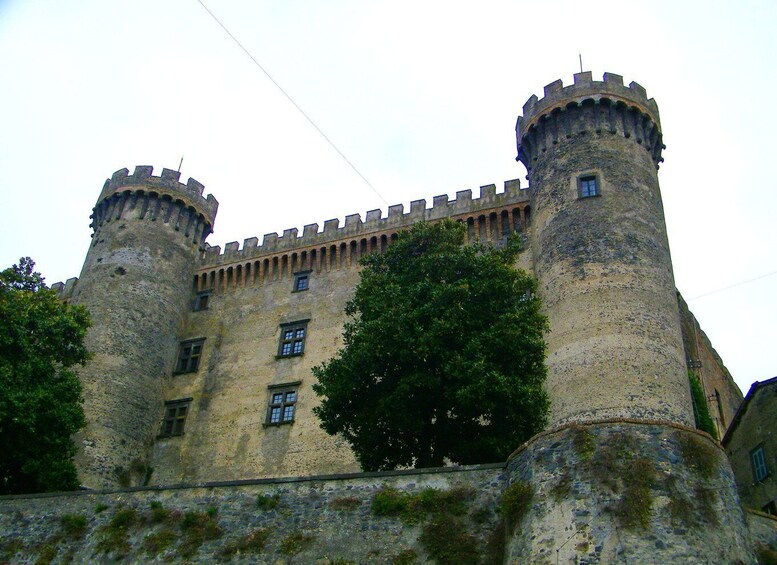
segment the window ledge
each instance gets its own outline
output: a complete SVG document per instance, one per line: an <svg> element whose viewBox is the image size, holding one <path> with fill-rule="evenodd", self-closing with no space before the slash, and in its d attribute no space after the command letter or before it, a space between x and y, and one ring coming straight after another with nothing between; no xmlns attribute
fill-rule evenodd
<svg viewBox="0 0 777 565"><path fill-rule="evenodd" d="M185 432L180 434L162 435L161 434L156 436L156 440L169 439L181 437L185 435Z"/></svg>
<svg viewBox="0 0 777 565"><path fill-rule="evenodd" d="M297 357L301 357L304 355L304 351L303 353L290 354L286 355L275 355L275 359L277 360L291 358Z"/></svg>
<svg viewBox="0 0 777 565"><path fill-rule="evenodd" d="M294 421L293 419L292 421L273 423L264 422L262 425L263 428L274 427L278 427L286 425L291 425L295 422Z"/></svg>

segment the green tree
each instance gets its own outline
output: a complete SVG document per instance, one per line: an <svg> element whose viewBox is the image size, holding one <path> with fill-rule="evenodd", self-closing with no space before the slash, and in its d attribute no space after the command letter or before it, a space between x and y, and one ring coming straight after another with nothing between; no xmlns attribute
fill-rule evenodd
<svg viewBox="0 0 777 565"><path fill-rule="evenodd" d="M29 258L22 258L19 264L0 272L0 418L0 494L21 493L76 489L79 485L73 459L75 449L70 436L85 425L80 383L72 368L89 359L83 342L89 323L88 312L82 307L69 305L59 300L55 291L47 288L40 273L34 272L34 262Z"/></svg>
<svg viewBox="0 0 777 565"><path fill-rule="evenodd" d="M504 460L521 443L544 428L549 402L542 386L546 375L544 334L548 322L541 312L534 279L514 266L519 248L516 241L500 249L479 245L464 246L465 225L447 220L435 224L419 223L403 234L383 253L363 257L360 281L345 309L349 318L343 331L344 346L334 358L312 370L319 381L312 387L322 400L315 410L326 433L342 435L350 444L364 470L385 470L403 466L427 467L443 465L445 458L460 465Z"/></svg>

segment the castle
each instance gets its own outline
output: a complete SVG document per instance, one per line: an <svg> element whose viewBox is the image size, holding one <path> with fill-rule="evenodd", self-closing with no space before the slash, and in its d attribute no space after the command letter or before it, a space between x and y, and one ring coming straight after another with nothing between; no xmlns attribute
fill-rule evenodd
<svg viewBox="0 0 777 565"><path fill-rule="evenodd" d="M365 254L382 252L400 232L417 222L449 218L467 224L469 240L500 244L509 234L520 233L526 243L516 265L536 275L549 323L546 387L552 400L549 429L520 448L507 464L512 481L527 481L539 492L567 484L566 503L585 500L587 514L579 514L550 499L534 505L521 534L507 545L509 559L547 558L569 532L587 528L593 563L616 544L652 544L624 533L612 541L612 508L595 490L586 451L621 445L621 461L612 461L609 472L627 475L647 464L656 496L693 501L700 484L715 494L716 522L727 538L718 540L702 517L689 528L673 527L669 518L650 525L667 551L664 563L692 555L714 561L749 561L744 521L739 504L730 470L714 441L695 432L688 368L699 376L721 437L743 397L675 289L657 173L664 149L658 107L640 85L608 72L600 82L582 71L567 88L559 80L545 87L543 98L530 97L516 126L518 158L527 168L530 186L511 179L499 192L494 185L482 186L478 198L468 190L434 198L430 208L424 200L389 207L386 218L379 209L337 220L272 234L228 244L223 250L207 245L219 204L195 179L180 184L178 172L166 169L156 178L150 166L119 170L105 183L92 215L93 238L80 277L57 286L63 298L89 308L93 324L86 341L95 358L81 371L88 427L78 436L77 462L83 484L91 488L182 483L355 472L359 470L347 444L322 432L315 417L311 368L334 356L340 344L344 307L359 276L358 259ZM686 448L690 441L719 464L702 479Z"/></svg>

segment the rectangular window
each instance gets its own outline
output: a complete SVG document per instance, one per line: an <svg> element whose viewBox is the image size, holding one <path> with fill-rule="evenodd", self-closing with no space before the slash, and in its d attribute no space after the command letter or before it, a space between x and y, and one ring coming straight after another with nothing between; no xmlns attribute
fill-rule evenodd
<svg viewBox="0 0 777 565"><path fill-rule="evenodd" d="M755 482L760 482L766 478L768 474L768 470L764 453L763 446L760 446L751 452L751 460Z"/></svg>
<svg viewBox="0 0 777 565"><path fill-rule="evenodd" d="M175 373L179 374L184 373L197 372L204 342L204 338L197 339L185 341L180 344L178 358Z"/></svg>
<svg viewBox="0 0 777 565"><path fill-rule="evenodd" d="M278 385L270 387L270 395L267 416L266 425L279 425L293 423L298 395L297 390L299 382L282 385Z"/></svg>
<svg viewBox="0 0 777 565"><path fill-rule="evenodd" d="M280 328L281 332L278 354L279 357L287 357L303 355L305 342L307 329L306 329L308 320L303 320L286 324L282 324Z"/></svg>
<svg viewBox="0 0 777 565"><path fill-rule="evenodd" d="M310 279L310 275L311 271L304 271L302 272L294 273L294 277L293 292L298 292L308 290L309 286Z"/></svg>
<svg viewBox="0 0 777 565"><path fill-rule="evenodd" d="M199 311L208 309L211 292L207 291L208 292L201 292L196 295L193 305L193 311Z"/></svg>
<svg viewBox="0 0 777 565"><path fill-rule="evenodd" d="M595 175L586 175L588 176L583 176L578 179L578 192L580 198L586 198L600 195L599 194L598 180Z"/></svg>
<svg viewBox="0 0 777 565"><path fill-rule="evenodd" d="M179 436L184 434L184 428L186 417L188 413L190 404L192 399L188 398L165 402L165 413L161 431L159 437L164 437Z"/></svg>

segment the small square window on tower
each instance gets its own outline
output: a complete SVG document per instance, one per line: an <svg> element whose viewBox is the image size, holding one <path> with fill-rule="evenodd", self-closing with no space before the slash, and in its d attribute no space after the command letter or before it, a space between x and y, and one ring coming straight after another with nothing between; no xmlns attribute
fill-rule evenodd
<svg viewBox="0 0 777 565"><path fill-rule="evenodd" d="M579 177L578 178L578 194L579 198L586 198L600 195L600 190L598 177L595 175L584 175Z"/></svg>
<svg viewBox="0 0 777 565"><path fill-rule="evenodd" d="M266 425L271 426L293 423L294 419L298 397L298 389L300 382L282 384L269 387L269 398Z"/></svg>
<svg viewBox="0 0 777 565"><path fill-rule="evenodd" d="M192 398L181 399L165 402L165 411L160 437L166 437L179 436L184 434L185 421L187 416Z"/></svg>
<svg viewBox="0 0 777 565"><path fill-rule="evenodd" d="M280 325L280 333L281 331L278 353L278 357L289 357L303 355L307 331L307 324L309 320L303 320Z"/></svg>
<svg viewBox="0 0 777 565"><path fill-rule="evenodd" d="M294 273L293 292L298 292L305 291L309 289L310 277L311 270Z"/></svg>
<svg viewBox="0 0 777 565"><path fill-rule="evenodd" d="M193 305L193 311L199 311L208 309L211 295L211 291L206 291L197 293Z"/></svg>
<svg viewBox="0 0 777 565"><path fill-rule="evenodd" d="M205 340L204 338L184 341L180 343L177 363L175 373L177 374L195 372L198 370L200 358L202 354L203 345Z"/></svg>

